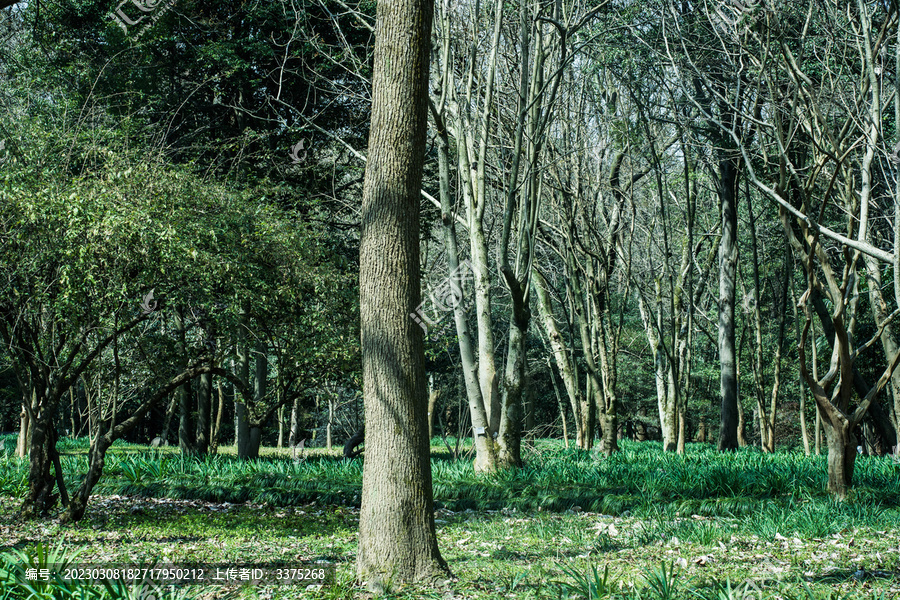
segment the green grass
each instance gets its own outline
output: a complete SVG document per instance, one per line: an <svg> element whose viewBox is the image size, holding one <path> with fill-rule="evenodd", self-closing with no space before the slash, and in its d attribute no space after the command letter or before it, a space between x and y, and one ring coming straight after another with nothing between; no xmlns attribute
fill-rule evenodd
<svg viewBox="0 0 900 600"><path fill-rule="evenodd" d="M845 506L832 506L825 490L825 457L806 457L793 453L766 454L750 451L722 455L707 445L690 445L684 456L660 452L658 444L623 443L624 450L607 459L590 452L565 450L556 442L542 442L532 451L524 469L486 475L475 473L470 461L452 461L440 451L433 453L434 494L437 506L453 510L478 510L563 511L576 507L588 511L616 515L651 516L660 510L709 516L738 517L760 513L760 506L775 515L802 509L807 513L789 518L791 531L832 531L844 521ZM322 453L308 453L301 462L278 456L243 462L227 455L193 459L168 451L135 452L125 445L112 450L97 493L225 502L265 502L284 507L314 502L358 506L362 463ZM866 514L848 516L865 519L874 511L900 506L900 495L895 493L900 482L900 467L887 458L863 458L856 462L854 498L847 506L864 505ZM9 460L0 474L0 493L15 496L22 494L26 467ZM72 454L64 457L65 477L74 485L87 465L83 456ZM772 528L762 521L758 523L761 533ZM824 509L826 517L812 513Z"/></svg>
<svg viewBox="0 0 900 600"><path fill-rule="evenodd" d="M835 503L825 494L825 459L784 452L769 456L752 450L723 455L704 445L689 445L685 456L662 453L658 444L624 442L623 451L608 459L591 452L565 450L558 442L540 441L526 454L527 467L514 472L475 474L469 461L453 461L435 445L432 460L440 546L458 579L446 590L395 592L397 598L696 598L787 599L900 597L900 506L900 467L887 459L865 457L857 461L854 493L847 503ZM104 560L143 560L264 561L273 556L329 561L338 565L337 583L308 597L363 598L353 576L362 462L315 450L296 462L273 451L261 460L241 461L226 455L201 459L184 458L169 449L151 451L139 446L119 445L112 448L104 475L84 521L73 527L17 522L14 513L24 489L26 465L13 457L0 460L0 518L6 521L0 536L7 548L30 549L39 541L62 535L68 548L79 549ZM85 466L84 441L68 442L63 459L65 477L73 488ZM274 590L272 598L295 598L298 591Z"/></svg>

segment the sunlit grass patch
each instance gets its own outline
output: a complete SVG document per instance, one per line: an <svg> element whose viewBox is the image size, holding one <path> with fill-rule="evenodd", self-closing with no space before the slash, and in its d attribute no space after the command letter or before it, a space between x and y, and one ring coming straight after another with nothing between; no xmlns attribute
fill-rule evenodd
<svg viewBox="0 0 900 600"><path fill-rule="evenodd" d="M610 597L624 600L658 598L745 598L748 582L761 589L759 599L859 598L900 597L900 516L895 495L900 470L887 459L867 458L858 461L857 486L849 502L834 503L824 491L824 459L782 452L771 455L748 451L723 456L706 446L689 445L687 455L662 454L658 444L624 443L622 452L608 459L593 452L565 449L559 442L539 441L526 453L527 468L494 474L475 473L469 460L454 461L436 446L432 458L440 549L458 578L448 590L395 590L395 598L579 598L574 572L586 578L609 577ZM194 458L167 451L120 452L116 447L84 521L71 528L48 522L19 523L15 518L28 466L7 453L0 463L0 485L6 497L0 505L1 543L22 550L51 539L65 539L66 548L84 548L94 559L144 561L152 558L263 561L274 556L328 561L337 565L338 581L332 588L316 592L275 590L272 598L368 598L355 581L354 570L363 459L346 461L337 456L309 454L295 461L289 456L243 461L228 455ZM73 452L62 457L66 479L73 487L86 466L84 456Z"/></svg>

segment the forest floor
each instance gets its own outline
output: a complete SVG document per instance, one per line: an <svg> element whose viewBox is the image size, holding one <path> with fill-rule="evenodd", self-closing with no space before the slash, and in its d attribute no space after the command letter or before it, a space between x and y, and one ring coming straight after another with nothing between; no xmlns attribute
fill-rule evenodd
<svg viewBox="0 0 900 600"><path fill-rule="evenodd" d="M834 504L822 491L821 458L785 453L767 456L749 450L721 460L701 447L691 447L685 457L666 456L653 444L626 444L622 457L607 459L592 453L563 450L551 444L531 450L529 469L513 479L471 474L469 461L443 464L435 458L436 519L440 549L454 577L435 589L397 589L387 597L451 599L535 598L655 598L777 599L900 598L900 467L887 458L861 458L854 497L848 503ZM254 588L186 586L163 598L369 598L367 592L353 581L359 512L350 494L359 472L344 465L344 485L337 478L325 483L338 492L326 502L283 503L251 500L240 503L211 500L199 481L193 490L170 482L180 498L148 493L162 491L152 477L135 479L124 459L90 503L85 519L71 527L53 520L22 523L17 517L18 494L0 498L0 550L34 552L35 543L59 549L77 564L130 565L150 563L225 565L265 564L280 559L297 566L334 565L335 580L320 590L291 585ZM258 475L280 459L260 459L250 480L243 464L219 458L219 463L237 465L234 472L216 471L224 487L226 476L261 487ZM518 507L497 493L496 487L517 488ZM15 459L6 459L3 482L22 470ZM679 464L694 474L690 480L679 476ZM174 477L162 467L154 472L162 479ZM595 483L593 503L583 491ZM533 502L522 503L521 493L531 494ZM541 474L557 479L553 489ZM323 464L340 460L321 455ZM139 492L128 496L114 491Z"/></svg>

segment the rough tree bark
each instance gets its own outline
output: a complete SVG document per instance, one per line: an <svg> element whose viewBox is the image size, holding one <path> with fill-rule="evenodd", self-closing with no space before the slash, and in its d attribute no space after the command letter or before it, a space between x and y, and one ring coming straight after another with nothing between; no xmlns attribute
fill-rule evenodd
<svg viewBox="0 0 900 600"><path fill-rule="evenodd" d="M720 364L720 389L721 409L718 448L721 451L738 449L738 400L737 359L735 345L735 306L737 251L737 210L739 166L735 157L726 157L720 161L717 185L721 205L722 235L720 240L718 329Z"/></svg>
<svg viewBox="0 0 900 600"><path fill-rule="evenodd" d="M429 441L427 437L427 406L423 331L411 317L420 300L419 200L425 147L428 72L433 4L430 0L386 0L378 4L373 73L373 95L368 159L364 181L360 259L361 342L367 451L364 463L357 566L358 577L374 592L383 593L387 585L434 580L449 573L438 549L434 520Z"/></svg>

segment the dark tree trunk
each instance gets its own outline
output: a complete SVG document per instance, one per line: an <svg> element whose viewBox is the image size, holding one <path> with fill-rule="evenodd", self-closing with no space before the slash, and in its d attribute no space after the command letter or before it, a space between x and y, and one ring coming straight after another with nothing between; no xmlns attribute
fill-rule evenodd
<svg viewBox="0 0 900 600"><path fill-rule="evenodd" d="M194 413L194 399L191 385L189 381L177 390L179 413L179 425L178 432L179 448L183 454L192 454L196 453L195 440ZM182 311L179 306L175 311L175 324L176 334L179 339L179 348L183 355L187 358L186 333L186 328ZM186 367L186 358L183 360Z"/></svg>
<svg viewBox="0 0 900 600"><path fill-rule="evenodd" d="M197 432L196 449L197 453L202 455L207 453L209 449L209 437L211 418L212 386L212 377L208 372L200 376L197 398L198 402L197 419Z"/></svg>
<svg viewBox="0 0 900 600"><path fill-rule="evenodd" d="M508 345L508 357L501 400L502 413L500 423L498 442L499 447L498 458L499 465L505 467L521 467L523 463L521 455L521 438L523 417L522 410L522 388L524 383L526 348L525 344L530 316L528 309L522 307L522 299L514 300L514 321L510 325Z"/></svg>
<svg viewBox="0 0 900 600"><path fill-rule="evenodd" d="M173 419L179 396L176 390L176 393L172 394L171 400L168 405L165 415L164 427L160 436L162 439L164 445L168 445L172 419Z"/></svg>
<svg viewBox="0 0 900 600"><path fill-rule="evenodd" d="M235 436L236 452L238 457L247 457L249 450L250 429L246 405L243 400L236 393L235 400Z"/></svg>
<svg viewBox="0 0 900 600"><path fill-rule="evenodd" d="M53 493L56 483L56 479L51 473L56 442L54 419L57 403L48 399L37 405L44 407L34 417L32 424L29 454L29 461L30 465L28 487L28 494L21 510L23 518L35 518L46 517L58 500L58 495Z"/></svg>
<svg viewBox="0 0 900 600"><path fill-rule="evenodd" d="M248 432L248 439L245 448L245 453L242 458L254 459L259 457L259 453L261 440L261 427L256 425L250 424Z"/></svg>
<svg viewBox="0 0 900 600"><path fill-rule="evenodd" d="M852 483L853 472L857 453L857 438L849 428L841 425L833 426L827 419L823 421L828 452L827 456L828 470L828 491L837 499L842 501L847 499Z"/></svg>
<svg viewBox="0 0 900 600"><path fill-rule="evenodd" d="M179 427L178 431L179 441L179 447L182 453L187 454L192 454L196 453L196 449L194 437L195 429L193 415L194 407L192 387L190 381L177 390L179 409Z"/></svg>
<svg viewBox="0 0 900 600"><path fill-rule="evenodd" d="M92 491L96 484L101 478L105 464L105 454L111 444L105 436L100 436L95 444L90 448L88 456L89 462L88 470L81 484L71 499L61 521L67 523L77 522L83 517Z"/></svg>
<svg viewBox="0 0 900 600"><path fill-rule="evenodd" d="M348 440L344 445L343 452L344 457L350 459L354 458L362 453L362 450L357 450L358 447L364 443L365 433L365 427L361 428L352 436Z"/></svg>
<svg viewBox="0 0 900 600"><path fill-rule="evenodd" d="M433 580L448 573L438 548L434 520L429 441L427 437L427 403L423 331L411 317L420 301L419 205L425 149L428 70L433 3L429 0L387 0L378 4L373 72L373 88L369 150L363 194L360 263L361 342L367 450L364 464L357 564L359 577L372 591L384 593L385 585Z"/></svg>
<svg viewBox="0 0 900 600"><path fill-rule="evenodd" d="M267 346L261 343L257 345L256 351L253 386L253 402L255 407L262 407L267 392L268 372ZM259 454L261 435L261 428L264 424L254 420L248 408L245 407L246 435L242 443L239 442L237 450L239 458L258 458ZM239 428L239 439L244 431Z"/></svg>
<svg viewBox="0 0 900 600"><path fill-rule="evenodd" d="M736 159L726 158L720 161L720 171L718 183L718 191L721 208L722 235L720 240L719 263L719 284L718 329L720 364L720 390L721 408L718 447L720 451L735 450L739 447L738 432L738 394L737 361L735 338L735 308L737 252L737 227L738 167Z"/></svg>

